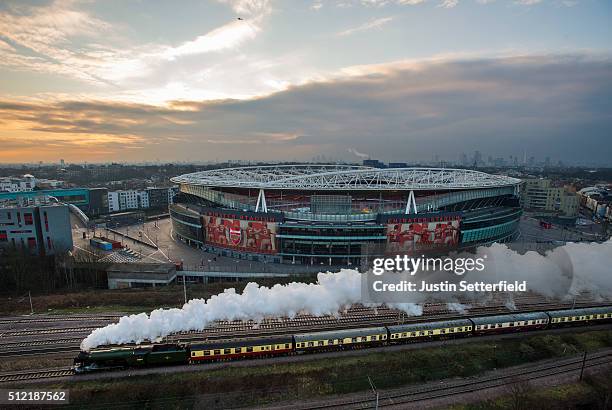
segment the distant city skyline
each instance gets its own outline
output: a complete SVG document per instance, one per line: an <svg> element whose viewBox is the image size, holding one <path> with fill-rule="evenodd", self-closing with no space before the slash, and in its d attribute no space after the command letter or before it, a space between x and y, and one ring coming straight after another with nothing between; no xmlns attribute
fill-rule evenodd
<svg viewBox="0 0 612 410"><path fill-rule="evenodd" d="M612 3L605 0L376 0L314 1L230 0L169 2L49 0L6 1L0 3L0 163L101 162L196 162L234 160L255 161L308 161L315 157L358 162L367 157L388 162L430 163L438 160L462 164L462 155L480 151L485 160L514 157L574 165L612 166L612 115L609 102L612 98Z"/></svg>

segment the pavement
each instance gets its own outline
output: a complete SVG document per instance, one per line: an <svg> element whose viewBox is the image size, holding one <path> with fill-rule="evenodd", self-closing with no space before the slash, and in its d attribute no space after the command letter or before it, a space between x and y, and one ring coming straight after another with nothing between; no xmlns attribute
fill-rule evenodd
<svg viewBox="0 0 612 410"><path fill-rule="evenodd" d="M159 248L156 250L102 229L95 230L96 235L106 236L111 239L120 241L140 256L139 262L159 263L164 262L183 262L184 270L204 271L239 272L255 272L298 273L327 271L328 266L295 266L284 264L267 263L227 257L214 253L209 253L186 244L174 238L171 221L169 218L113 229L119 232L151 243ZM88 239L92 237L94 232L81 226L76 226L73 222L73 239L75 248L83 252L91 252ZM109 260L116 260L123 259L119 256L112 256ZM82 238L85 231L86 239Z"/></svg>
<svg viewBox="0 0 612 410"><path fill-rule="evenodd" d="M602 239L603 232L600 225L592 223L588 225L582 226L578 225L573 227L567 227L560 225L553 224L551 229L545 229L540 226L540 219L526 214L520 220L519 228L521 235L517 242L531 242L535 243L552 242L573 242L594 241ZM556 243L559 245L563 243Z"/></svg>

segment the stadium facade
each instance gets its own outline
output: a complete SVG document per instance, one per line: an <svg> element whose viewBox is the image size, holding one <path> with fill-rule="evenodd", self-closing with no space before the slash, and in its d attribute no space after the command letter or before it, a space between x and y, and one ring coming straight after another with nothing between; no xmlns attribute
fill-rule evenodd
<svg viewBox="0 0 612 410"><path fill-rule="evenodd" d="M381 169L358 166L316 165L297 165L293 166L268 166L219 169L193 173L171 178L181 187L177 202L169 207L175 235L186 243L221 255L253 260L297 264L361 266L373 257L400 254L442 253L489 243L511 241L517 234L521 211L519 200L520 180L471 170L422 168Z"/></svg>

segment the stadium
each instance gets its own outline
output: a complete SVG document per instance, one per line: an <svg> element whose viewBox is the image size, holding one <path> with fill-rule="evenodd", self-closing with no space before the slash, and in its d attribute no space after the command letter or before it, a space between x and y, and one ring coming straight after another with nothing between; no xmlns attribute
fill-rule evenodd
<svg viewBox="0 0 612 410"><path fill-rule="evenodd" d="M442 254L452 250L471 248L482 244L510 241L516 237L521 211L518 192L520 180L508 177L461 169L411 168L383 169L360 166L314 165L287 165L217 169L188 174L171 178L181 187L177 202L169 207L174 231L177 238L193 246L225 256L258 261L310 265L362 266L374 257L401 254Z"/></svg>

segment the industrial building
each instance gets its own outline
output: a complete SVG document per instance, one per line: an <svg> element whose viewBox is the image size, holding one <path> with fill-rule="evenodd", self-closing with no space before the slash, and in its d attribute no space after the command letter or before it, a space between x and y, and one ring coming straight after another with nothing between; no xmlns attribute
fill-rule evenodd
<svg viewBox="0 0 612 410"><path fill-rule="evenodd" d="M28 201L22 204L13 201L0 203L0 247L7 248L18 248L27 250L32 254L43 256L56 254L71 250L73 246L70 221L70 215L68 206L40 198L36 201Z"/></svg>

